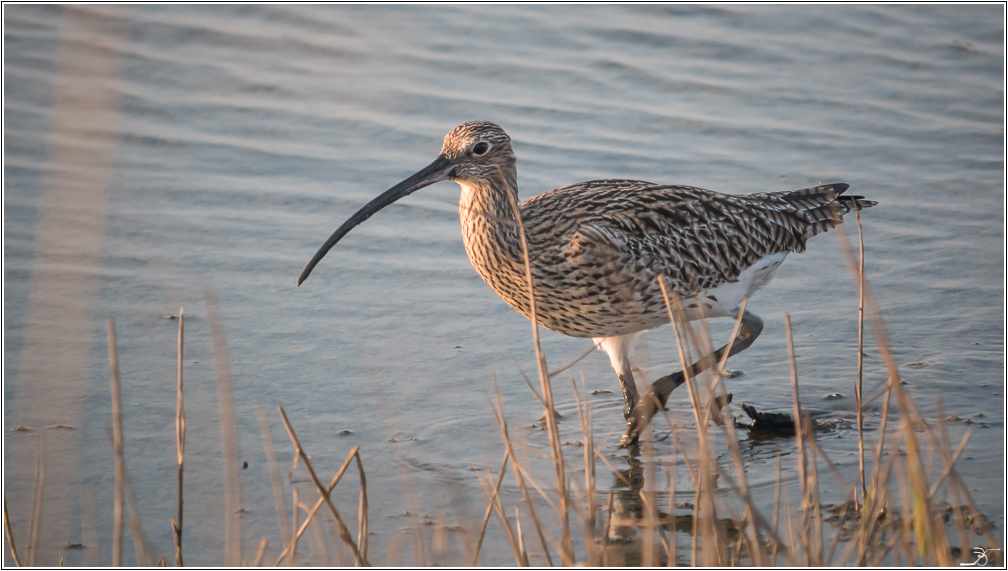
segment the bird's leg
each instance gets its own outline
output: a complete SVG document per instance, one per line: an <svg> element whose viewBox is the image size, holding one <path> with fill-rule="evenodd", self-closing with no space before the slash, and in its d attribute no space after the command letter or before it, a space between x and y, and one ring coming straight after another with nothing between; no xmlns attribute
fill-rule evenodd
<svg viewBox="0 0 1008 571"><path fill-rule="evenodd" d="M624 416L628 425L627 430L620 442L622 447L625 439L628 445L633 439L627 440L631 432L631 428L634 424L637 415L638 399L639 397L635 382L628 361L625 370L618 375L622 389L624 398Z"/></svg>
<svg viewBox="0 0 1008 571"><path fill-rule="evenodd" d="M661 377L652 384L651 389L636 409L635 414L632 419L628 419L628 429L621 442L625 440L636 441L643 430L658 411L664 408L672 391L684 382L683 371ZM752 345L763 329L763 321L755 314L745 311L742 318L739 332L731 346L729 356L735 355ZM718 364L722 358L728 344L701 358L689 367L689 373L692 377Z"/></svg>
<svg viewBox="0 0 1008 571"><path fill-rule="evenodd" d="M632 372L629 357L629 353L635 334L594 339L596 346L606 352L610 359L611 364L619 379L624 397L624 415L627 421L628 428L621 441L621 445L632 443L630 428L634 425L637 412L639 395Z"/></svg>

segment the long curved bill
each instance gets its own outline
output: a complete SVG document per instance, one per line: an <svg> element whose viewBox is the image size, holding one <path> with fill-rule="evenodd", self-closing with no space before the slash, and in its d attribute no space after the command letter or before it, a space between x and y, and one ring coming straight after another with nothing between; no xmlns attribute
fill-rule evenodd
<svg viewBox="0 0 1008 571"><path fill-rule="evenodd" d="M371 201L360 209L334 232L319 249L302 271L297 281L298 287L302 284L325 255L352 229L365 221L378 211L404 197L422 188L447 179L455 165L447 158L442 155L433 162L413 175L394 186Z"/></svg>

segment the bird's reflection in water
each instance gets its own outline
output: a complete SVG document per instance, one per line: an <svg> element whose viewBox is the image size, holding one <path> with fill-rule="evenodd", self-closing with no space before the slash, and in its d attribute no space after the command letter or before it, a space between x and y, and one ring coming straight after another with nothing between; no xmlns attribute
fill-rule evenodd
<svg viewBox="0 0 1008 571"><path fill-rule="evenodd" d="M685 539L673 550L670 542L676 541L683 533L689 538L694 532L693 492L680 491L679 498L688 501L680 501L677 506L671 507L666 478L658 476L652 489L662 489L654 494L656 506L654 523L650 522L644 499L646 464L641 460L639 446L628 449L629 454L625 458L629 466L615 475L612 487L612 512L608 520L608 527L605 531L603 561L610 566L640 566L650 559L650 564L656 566L668 566L669 551L673 551L676 566L691 564L691 541ZM716 534L721 544L717 550L723 564L738 564L742 546L739 523L730 518L715 518ZM652 541L646 541L648 529L652 524L665 535L662 540L656 534ZM649 558L645 556L644 550L649 547L653 550Z"/></svg>

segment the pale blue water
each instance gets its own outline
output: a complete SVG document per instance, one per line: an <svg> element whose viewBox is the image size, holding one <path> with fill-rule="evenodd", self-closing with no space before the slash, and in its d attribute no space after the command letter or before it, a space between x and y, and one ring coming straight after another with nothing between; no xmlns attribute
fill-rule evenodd
<svg viewBox="0 0 1008 571"><path fill-rule="evenodd" d="M268 410L282 471L293 454L274 407L284 406L323 478L329 478L352 446L361 446L370 490L373 561L384 564L390 541L412 562L409 509L442 524L461 522L458 494L481 516L486 500L473 466L497 469L503 449L487 402L496 375L513 434L546 454L545 433L527 428L542 412L516 368L535 373L529 324L495 296L470 267L459 236L456 184L437 184L387 209L343 239L300 289L294 279L323 240L360 205L434 159L445 133L463 120L492 119L513 136L522 198L572 182L597 178L633 178L737 193L793 189L840 180L880 204L863 214L868 277L879 300L906 386L930 420L943 397L945 414L975 420L949 424L954 447L968 427L973 432L958 469L981 509L1004 531L1004 12L1001 6L196 6L87 7L5 6L4 389L5 495L20 548L26 540L37 436L46 438L48 477L39 564L55 564L62 544L85 541L85 550L64 550L69 564L110 563L113 457L104 430L111 417L104 319L115 317L119 339L127 460L145 531L171 562L173 549L168 517L175 515L175 321L163 318L185 305L187 445L185 544L188 564L220 564L224 515L217 391L202 289L210 283L219 296L228 343L241 452L244 552L251 559L258 538L268 537L271 563L281 543L255 408ZM756 345L729 363L745 375L727 381L736 399L766 410L788 410L791 398L783 319L790 312L805 401L824 415L852 419L858 292L833 233L814 239L806 253L789 257L774 282L749 302L767 324ZM572 369L593 395L595 437L622 470L627 461L614 445L623 424L618 384L605 356L596 352ZM82 131L59 131L59 77L82 48L97 52L107 71L79 73L70 93L105 87L107 120ZM61 265L60 287L38 289L49 270L37 260L55 223L44 216L54 203L98 222L67 244L92 254ZM52 194L62 146L105 153L108 169L87 162L78 176L107 174L97 194ZM777 452L789 459L794 442L778 440L746 448L758 503L771 507ZM668 327L645 335L635 362L651 380L679 366ZM823 436L822 445L850 482L856 471L857 431L846 429ZM554 380L564 440L582 440L568 377ZM586 350L587 342L542 331L543 348L553 368ZM514 564L496 520L483 553L486 564ZM865 384L873 390L885 377L870 335ZM81 350L67 377L39 373L49 361L72 355ZM353 469L336 498L344 513L356 513ZM692 425L684 391L671 399L675 421ZM506 506L520 505L520 493L509 475L503 493ZM608 492L614 477L599 462L599 491ZM542 484L556 483L545 463L533 469ZM33 318L62 303L83 310ZM837 485L823 493L826 502L843 499ZM684 470L679 470L679 490L692 489ZM572 463L580 464L581 448L567 447ZM426 561L455 562L452 550ZM318 563L306 541L302 561ZM315 498L309 484L297 484L303 497ZM135 562L128 540L124 562Z"/></svg>

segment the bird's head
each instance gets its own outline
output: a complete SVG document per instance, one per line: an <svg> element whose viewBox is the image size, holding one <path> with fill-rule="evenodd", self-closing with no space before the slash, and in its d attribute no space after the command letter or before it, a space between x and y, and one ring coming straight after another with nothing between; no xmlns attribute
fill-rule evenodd
<svg viewBox="0 0 1008 571"><path fill-rule="evenodd" d="M485 121L471 121L460 125L446 135L439 158L443 157L453 165L448 178L459 183L472 183L499 178L501 170L507 172L514 168L515 160L510 138L503 129L494 123Z"/></svg>
<svg viewBox="0 0 1008 571"><path fill-rule="evenodd" d="M503 177L505 186L514 189L514 168L515 160L509 137L499 125L485 121L471 121L455 127L445 138L441 152L432 163L383 193L365 205L339 227L319 249L303 270L297 281L298 286L306 279L316 265L341 238L381 209L422 188L447 179L459 182L463 187Z"/></svg>

